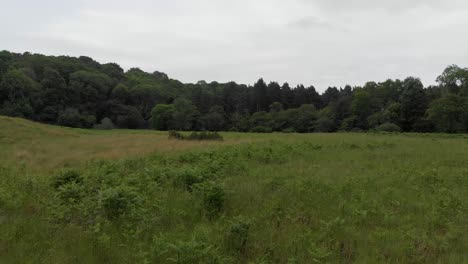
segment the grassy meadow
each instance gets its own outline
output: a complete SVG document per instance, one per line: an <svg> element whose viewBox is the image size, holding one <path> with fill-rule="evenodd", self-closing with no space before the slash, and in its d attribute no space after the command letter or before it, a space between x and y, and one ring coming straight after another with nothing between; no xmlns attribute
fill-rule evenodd
<svg viewBox="0 0 468 264"><path fill-rule="evenodd" d="M188 141L168 140L167 132L119 130L107 131L84 130L49 126L19 119L0 117L0 263L341 263L468 263L468 135L347 133L325 134L273 134L221 133L225 141Z"/></svg>
<svg viewBox="0 0 468 264"><path fill-rule="evenodd" d="M40 124L21 119L0 116L0 159L3 165L21 166L31 169L43 171L66 167L76 167L93 160L108 160L148 155L155 152L166 153L201 148L207 148L260 140L259 136L244 137L236 135L229 136L227 140L220 143L207 141L201 142L190 142L168 141L168 133L149 130L112 130L108 131L77 129Z"/></svg>

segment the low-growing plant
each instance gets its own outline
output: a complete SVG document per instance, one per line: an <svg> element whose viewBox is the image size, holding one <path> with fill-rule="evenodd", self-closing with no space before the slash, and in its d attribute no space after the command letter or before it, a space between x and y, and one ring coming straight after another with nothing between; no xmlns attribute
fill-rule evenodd
<svg viewBox="0 0 468 264"><path fill-rule="evenodd" d="M95 129L104 130L111 130L115 128L115 126L111 119L106 117L102 119L100 124L96 124L92 127Z"/></svg>
<svg viewBox="0 0 468 264"><path fill-rule="evenodd" d="M129 187L125 186L118 186L120 187L104 189L101 193L101 203L106 215L110 219L112 219L120 217L130 212L131 208L135 206L138 201L138 194L133 190Z"/></svg>
<svg viewBox="0 0 468 264"><path fill-rule="evenodd" d="M193 169L183 169L179 171L178 171L175 178L174 177L175 185L181 186L185 189L190 192L193 190L193 185L201 183L205 180L203 176L199 170Z"/></svg>
<svg viewBox="0 0 468 264"><path fill-rule="evenodd" d="M204 132L195 132L191 133L189 137L186 139L193 140L223 140L223 137L219 134L216 132L208 132L202 131Z"/></svg>
<svg viewBox="0 0 468 264"><path fill-rule="evenodd" d="M196 185L196 190L198 194L202 197L203 206L207 214L208 218L212 219L219 215L222 211L224 207L226 193L222 185L216 182L204 182Z"/></svg>
<svg viewBox="0 0 468 264"><path fill-rule="evenodd" d="M204 263L217 264L226 263L226 258L220 255L217 251L216 247L207 243L203 241L199 241L192 238L191 240L185 241L178 241L174 243L168 245L169 253L174 256L167 259L169 261L173 263L182 264L206 264Z"/></svg>
<svg viewBox="0 0 468 264"><path fill-rule="evenodd" d="M175 131L170 131L169 134L169 139L186 140L218 140L222 142L223 138L219 133L215 132L204 132L206 131L200 132L193 132L188 136L186 136L179 132Z"/></svg>
<svg viewBox="0 0 468 264"><path fill-rule="evenodd" d="M63 170L53 177L53 182L52 184L55 189L57 189L63 185L71 183L74 183L79 184L83 182L83 178L77 171L73 170Z"/></svg>
<svg viewBox="0 0 468 264"><path fill-rule="evenodd" d="M238 217L238 218L231 222L228 228L226 238L226 245L228 249L232 252L241 256L245 254L247 247L247 243L249 238L250 226L250 221L249 221L242 217Z"/></svg>
<svg viewBox="0 0 468 264"><path fill-rule="evenodd" d="M22 262L35 263L39 255L46 262L73 262L74 256L81 256L86 263L344 263L465 263L464 245L466 210L466 181L468 174L465 158L465 138L443 135L387 135L374 133L368 134L252 136L261 141L210 149L157 154L117 161L101 161L89 163L77 170L62 170L49 179L22 169L0 169L0 263ZM422 150L424 155L411 158Z"/></svg>
<svg viewBox="0 0 468 264"><path fill-rule="evenodd" d="M76 182L69 182L58 187L57 191L57 195L64 203L69 204L73 204L79 202L85 194L84 193L84 187Z"/></svg>
<svg viewBox="0 0 468 264"><path fill-rule="evenodd" d="M167 138L172 139L182 140L186 138L185 137L182 133L175 131L169 131L169 137Z"/></svg>
<svg viewBox="0 0 468 264"><path fill-rule="evenodd" d="M381 132L401 132L401 128L397 125L393 123L384 123L376 128L376 131Z"/></svg>

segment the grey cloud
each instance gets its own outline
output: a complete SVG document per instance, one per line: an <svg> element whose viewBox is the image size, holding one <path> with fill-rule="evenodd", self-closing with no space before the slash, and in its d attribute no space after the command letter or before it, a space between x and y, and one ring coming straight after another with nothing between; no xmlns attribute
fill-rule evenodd
<svg viewBox="0 0 468 264"><path fill-rule="evenodd" d="M283 82L311 84L324 91L328 86L359 85L369 80L377 81L414 75L421 77L425 84L432 83L445 66L454 63L465 67L468 60L468 36L462 35L468 25L468 1L462 0L437 1L433 0L290 0L240 0L236 1L224 0L135 0L130 2L125 0L85 0L71 1L48 0L40 1L24 0L12 1L0 0L2 6L0 21L5 26L0 28L0 48L20 52L29 51L57 55L88 55L102 62L114 61L126 68L138 66L148 71L162 71L185 82L195 82L199 79L251 83L260 77ZM437 36L456 36L447 40Z"/></svg>
<svg viewBox="0 0 468 264"><path fill-rule="evenodd" d="M463 0L443 0L445 1L437 0L302 0L304 4L311 4L323 9L334 11L354 11L377 10L381 10L398 13L417 8L428 8L446 10L455 10L461 7L467 7L467 1Z"/></svg>
<svg viewBox="0 0 468 264"><path fill-rule="evenodd" d="M335 31L347 32L349 30L342 26L325 21L313 16L307 16L288 23L288 26L294 27L302 29L319 29Z"/></svg>

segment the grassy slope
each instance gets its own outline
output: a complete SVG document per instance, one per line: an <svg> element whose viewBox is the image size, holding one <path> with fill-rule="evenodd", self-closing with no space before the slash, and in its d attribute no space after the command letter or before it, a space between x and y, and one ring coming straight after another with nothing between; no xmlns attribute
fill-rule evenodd
<svg viewBox="0 0 468 264"><path fill-rule="evenodd" d="M383 263L468 263L468 231L468 141L466 136L353 134L261 135L226 133L227 142L251 141L255 143L222 147L204 148L206 143L182 143L177 149L185 151L163 152L174 148L154 148L142 153L157 152L147 157L92 163L77 170L81 180L56 188L51 187L52 178L35 176L23 169L0 169L0 262L9 263L245 263ZM8 121L1 122L18 122L23 125L8 125L20 140L14 148L2 138L0 144L11 148L0 152L6 156L19 146L30 152L27 142L31 137L41 148L60 140L67 143L54 145L47 154L58 152L66 153L70 143L79 151L91 140L111 138L129 141L145 136L160 142L159 146L167 144L166 136L157 132L95 132L44 126L16 119ZM94 149L98 159L104 147L114 145L110 140ZM77 164L85 156L67 156ZM56 161L47 166L62 164Z"/></svg>
<svg viewBox="0 0 468 264"><path fill-rule="evenodd" d="M123 130L102 131L66 128L35 123L27 120L0 116L0 164L6 164L18 166L23 166L37 170L48 170L63 167L75 167L91 160L105 160L147 155L154 152L164 153L199 148L207 148L222 145L227 145L254 140L250 138L235 136L228 136L227 140L222 143L214 142L191 142L171 141L167 140L167 132Z"/></svg>

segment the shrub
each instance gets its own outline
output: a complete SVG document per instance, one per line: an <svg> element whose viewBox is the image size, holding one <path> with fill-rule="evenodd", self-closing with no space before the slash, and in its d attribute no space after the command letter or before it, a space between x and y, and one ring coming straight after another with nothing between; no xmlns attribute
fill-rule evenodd
<svg viewBox="0 0 468 264"><path fill-rule="evenodd" d="M242 255L245 253L249 235L250 223L246 220L242 218L239 218L232 222L231 223L227 233L226 242L228 249L238 254Z"/></svg>
<svg viewBox="0 0 468 264"><path fill-rule="evenodd" d="M202 197L203 205L207 213L209 218L212 218L216 216L223 210L225 201L225 192L223 187L219 183L211 182L205 182L197 185L197 191Z"/></svg>
<svg viewBox="0 0 468 264"><path fill-rule="evenodd" d="M326 132L324 133L332 132L335 130L335 126L334 122L331 118L325 117L321 117L316 121L315 130L317 132Z"/></svg>
<svg viewBox="0 0 468 264"><path fill-rule="evenodd" d="M190 140L223 140L223 137L216 132L204 132L196 133L198 132L194 132L187 138Z"/></svg>
<svg viewBox="0 0 468 264"><path fill-rule="evenodd" d="M194 132L189 135L190 136L186 136L181 133L174 131L170 131L169 134L169 139L186 140L218 140L222 141L223 137L219 134L216 132L199 132L201 133Z"/></svg>
<svg viewBox="0 0 468 264"><path fill-rule="evenodd" d="M182 139L186 138L180 133L176 131L169 131L169 137L167 138L172 139L184 140Z"/></svg>
<svg viewBox="0 0 468 264"><path fill-rule="evenodd" d="M57 191L57 196L64 202L68 204L72 204L76 203L80 201L84 195L84 190L83 186L75 182L71 182L60 186Z"/></svg>
<svg viewBox="0 0 468 264"><path fill-rule="evenodd" d="M84 128L92 128L96 122L96 117L93 115L81 115L81 126Z"/></svg>
<svg viewBox="0 0 468 264"><path fill-rule="evenodd" d="M58 121L57 121L59 125L73 127L80 127L82 126L81 122L81 118L82 118L78 110L74 108L68 108L63 111L59 113Z"/></svg>
<svg viewBox="0 0 468 264"><path fill-rule="evenodd" d="M229 260L224 257L218 253L216 247L206 242L198 240L194 238L190 240L180 240L175 243L168 245L168 250L170 255L175 256L168 258L169 261L175 263L182 264L213 263L211 264L225 263Z"/></svg>
<svg viewBox="0 0 468 264"><path fill-rule="evenodd" d="M272 129L271 127L261 126L257 126L253 128L252 127L251 132L258 133L272 133Z"/></svg>
<svg viewBox="0 0 468 264"><path fill-rule="evenodd" d="M113 218L117 218L129 213L130 209L136 204L137 200L137 195L134 191L127 187L122 186L120 187L107 189L101 192L101 203L104 210L108 218L112 219Z"/></svg>
<svg viewBox="0 0 468 264"><path fill-rule="evenodd" d="M115 127L111 119L106 117L102 119L100 124L97 124L93 126L94 129L105 130L111 130L115 128Z"/></svg>
<svg viewBox="0 0 468 264"><path fill-rule="evenodd" d="M57 175L53 178L53 182L52 184L55 189L57 189L62 186L68 184L73 183L80 184L84 181L83 180L82 176L77 172L73 170L63 170Z"/></svg>
<svg viewBox="0 0 468 264"><path fill-rule="evenodd" d="M177 174L176 181L177 185L182 185L187 191L191 192L194 184L201 183L204 181L204 178L198 171L194 170L182 170Z"/></svg>
<svg viewBox="0 0 468 264"><path fill-rule="evenodd" d="M397 125L393 123L384 123L376 128L376 131L383 132L401 132L401 128Z"/></svg>

